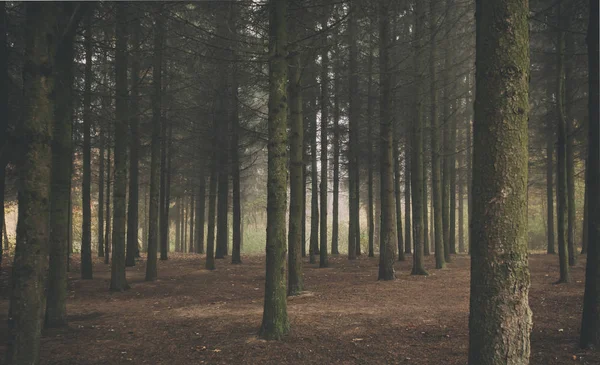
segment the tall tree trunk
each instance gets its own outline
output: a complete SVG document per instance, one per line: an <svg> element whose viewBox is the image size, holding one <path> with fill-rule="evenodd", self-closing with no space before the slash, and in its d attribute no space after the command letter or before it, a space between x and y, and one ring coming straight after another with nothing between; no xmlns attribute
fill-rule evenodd
<svg viewBox="0 0 600 365"><path fill-rule="evenodd" d="M339 53L336 53L335 68L334 90L333 123L333 138L332 142L333 150L333 196L332 219L332 236L331 251L332 255L339 255L339 181L340 159L340 132L339 128L340 112L340 100L339 96L340 90L340 85L341 69Z"/></svg>
<svg viewBox="0 0 600 365"><path fill-rule="evenodd" d="M7 28L6 7L6 1L0 4L0 115L6 116L0 119L0 149L3 149L8 143L7 133L8 125L9 101L8 97L9 89L8 60ZM3 160L0 164L0 269L1 267L4 248L7 247L7 240L3 239L6 234L6 231L3 224L5 217L4 205L5 201L5 169L6 165Z"/></svg>
<svg viewBox="0 0 600 365"><path fill-rule="evenodd" d="M263 318L260 330L260 337L266 339L279 340L289 332L289 323L287 315L285 265L286 247L285 243L286 237L285 216L287 205L287 97L288 66L286 61L287 53L287 33L286 22L287 0L273 0L269 3L270 11L269 54L269 99L268 130L269 134L268 155L267 216L266 269L266 277Z"/></svg>
<svg viewBox="0 0 600 365"><path fill-rule="evenodd" d="M296 295L303 291L302 247L304 243L302 235L303 201L305 195L304 184L304 132L302 102L301 60L297 48L290 49L289 70L289 84L290 132L289 148L290 152L290 198L288 244L288 289L287 293L289 296ZM297 20L292 18L289 24L290 34L295 35L298 29Z"/></svg>
<svg viewBox="0 0 600 365"><path fill-rule="evenodd" d="M424 177L423 150L423 121L421 87L422 81L422 72L421 68L423 47L420 37L424 34L424 11L422 2L416 2L415 12L414 57L415 97L414 106L415 110L414 119L412 122L411 165L412 213L413 213L414 249L412 275L428 275L423 263L424 223L424 209L427 209L423 200Z"/></svg>
<svg viewBox="0 0 600 365"><path fill-rule="evenodd" d="M328 142L327 138L329 117L329 50L327 38L327 33L321 34L322 40L321 68L320 83L321 89L320 102L321 116L320 114L321 130L321 152L320 158L321 166L320 203L321 210L320 215L320 239L319 252L320 256L319 267L323 268L328 266L327 248L328 234L327 222L328 214ZM329 17L329 8L326 4L322 10L323 12L321 22L322 29L327 29L327 24Z"/></svg>
<svg viewBox="0 0 600 365"><path fill-rule="evenodd" d="M19 132L21 141L26 141L20 147L19 189L18 194L19 203L16 250L12 269L6 357L6 364L39 364L40 341L45 303L45 283L48 264L48 241L50 237L50 184L52 165L51 143L53 134L54 100L50 97L54 91L54 75L44 70L53 70L54 62L56 27L56 3L25 3L25 44L23 78L23 108L24 114Z"/></svg>
<svg viewBox="0 0 600 365"><path fill-rule="evenodd" d="M587 41L589 77L588 104L589 121L588 134L588 171L586 184L589 188L588 195L588 240L587 245L588 249L585 279L585 289L581 327L580 347L587 348L600 346L600 229L600 145L599 90L600 86L599 77L599 6L598 1L590 0L590 8Z"/></svg>
<svg viewBox="0 0 600 365"><path fill-rule="evenodd" d="M378 210L374 205L374 167L375 163L373 154L373 147L374 149L372 138L374 128L375 118L373 114L373 98L372 94L373 82L373 60L374 58L373 51L376 44L372 36L373 31L371 30L369 37L370 42L367 71L367 119L368 127L366 132L367 136L367 169L368 170L367 177L367 213L368 235L368 257L374 257L375 225L374 209Z"/></svg>
<svg viewBox="0 0 600 365"><path fill-rule="evenodd" d="M319 203L318 186L317 157L317 127L316 106L316 102L314 93L310 93L310 102L312 105L310 117L311 125L311 183L311 215L310 238L309 251L310 263L312 264L316 263L316 259L315 255L319 253L319 210L318 201ZM314 76L314 70L310 70L312 77L309 79L314 89L314 84L316 80ZM313 61L310 66L316 67Z"/></svg>
<svg viewBox="0 0 600 365"><path fill-rule="evenodd" d="M587 249L589 226L589 185L587 184L589 171L590 168L589 163L589 158L586 157L585 162L585 172L584 176L585 180L584 197L584 206L583 227L581 249L581 254L587 254Z"/></svg>
<svg viewBox="0 0 600 365"><path fill-rule="evenodd" d="M82 209L83 213L82 222L81 255L81 279L92 279L91 219L91 117L91 95L92 71L92 50L91 13L86 17L85 26L85 56L86 62L84 74L83 129L83 166L82 189ZM60 199L65 199L67 205L71 192L71 169L64 162L67 158L71 162L71 138L72 128L70 118L71 105L72 101L65 101L67 110L62 118L66 128L61 130L60 133L69 134L64 137L64 150L62 155L55 155L55 166L61 166L59 160L63 159L65 183L69 184L62 189ZM71 91L73 82L72 70L63 70L68 73L70 80L64 79L60 89L67 88ZM73 49L68 49L63 61L68 63L72 69L73 57ZM67 253L62 250L54 254L59 255L58 264L63 265L62 259ZM66 324L66 318L58 319L57 325ZM66 276L65 279L64 295L66 297ZM64 98L73 98L69 92ZM51 215L51 222L55 214L53 211ZM65 222L55 222L60 226ZM66 214L68 207L63 205ZM52 240L56 234L52 233ZM67 221L66 215L62 217ZM47 326L49 321L47 314ZM68 145L66 144L68 135ZM51 263L50 271L53 265ZM66 317L66 310L64 316Z"/></svg>
<svg viewBox="0 0 600 365"><path fill-rule="evenodd" d="M128 108L127 65L127 46L128 32L127 28L128 16L127 3L118 3L116 19L116 53L115 60L116 98L115 143L114 162L115 170L114 175L113 210L113 230L112 234L113 248L112 256L110 290L115 291L122 291L130 288L126 281L125 262L126 209L127 171L127 146Z"/></svg>
<svg viewBox="0 0 600 365"><path fill-rule="evenodd" d="M457 132L458 127L457 118L457 108L458 102L456 88L456 86L452 97L456 98L454 104L451 128L451 142L450 150L451 156L449 160L450 164L450 192L449 196L450 200L450 213L449 240L450 254L456 254L456 180L457 168L456 170Z"/></svg>
<svg viewBox="0 0 600 365"><path fill-rule="evenodd" d="M440 136L441 124L440 126L437 110L437 80L436 76L437 42L436 37L437 33L438 19L436 4L440 2L434 0L429 0L430 14L430 56L429 65L431 82L430 85L431 113L430 117L431 129L431 150L432 172L432 198L433 208L432 213L433 219L434 243L436 268L440 269L445 267L442 221L442 198L440 148Z"/></svg>
<svg viewBox="0 0 600 365"><path fill-rule="evenodd" d="M153 41L154 53L153 57L152 106L152 125L151 148L150 175L149 200L150 198L148 217L149 222L148 229L148 249L145 281L153 281L157 279L157 253L159 242L159 210L161 206L159 201L160 189L160 161L161 155L160 151L161 133L162 93L162 59L164 36L164 29L162 11L162 4L155 2L154 29L154 37Z"/></svg>
<svg viewBox="0 0 600 365"><path fill-rule="evenodd" d="M567 283L570 281L569 268L569 258L567 234L567 209L568 211L567 190L566 161L566 122L564 112L564 30L559 28L562 25L561 2L557 3L557 60L555 92L556 94L556 112L558 124L557 165L557 226L559 257L560 271L559 283Z"/></svg>
<svg viewBox="0 0 600 365"><path fill-rule="evenodd" d="M64 35L57 46L55 64L54 115L51 182L50 213L49 267L48 272L45 324L46 327L61 327L67 325L67 312L66 308L67 292L67 270L68 244L70 232L69 220L71 187L72 135L72 124L71 115L72 107L73 71L74 53L73 44L75 36L75 28ZM91 278L91 228L89 158L89 129L87 135L88 158L87 162L84 156L84 181L83 198L84 229L86 218L88 224L87 231L84 230L84 240L87 233L87 258L89 258L89 278ZM60 31L64 33L65 24L72 14L74 7L72 3L65 3L60 6L58 23ZM86 94L84 104L84 123L89 128L89 113L90 97ZM91 50L89 46L89 27L86 26L86 59L90 59L91 65ZM90 90L91 79L86 66L86 93ZM84 155L86 132L84 126ZM86 25L90 24L88 15ZM85 176L86 164L88 176Z"/></svg>
<svg viewBox="0 0 600 365"><path fill-rule="evenodd" d="M348 70L349 72L349 110L348 114L349 124L348 157L349 193L349 223L348 246L348 259L355 259L357 255L357 246L360 247L360 235L356 235L360 230L358 209L359 203L357 193L359 188L358 173L358 126L360 115L358 87L357 61L358 59L357 28L357 19L358 7L357 0L351 0L349 6L348 28L349 48Z"/></svg>
<svg viewBox="0 0 600 365"><path fill-rule="evenodd" d="M238 91L237 68L235 68L233 77L232 120L231 154L232 170L232 202L233 206L232 237L232 263L237 264L241 264L241 242L242 238L241 227L241 195L240 178L239 139L239 133L238 96Z"/></svg>
<svg viewBox="0 0 600 365"><path fill-rule="evenodd" d="M380 107L380 201L381 208L380 238L380 255L378 280L392 280L396 277L394 272L395 252L397 241L395 214L393 151L394 147L392 110L391 105L391 85L389 73L389 51L390 47L389 30L390 26L389 13L389 2L385 0L379 0L379 33L380 53L379 57Z"/></svg>
<svg viewBox="0 0 600 365"><path fill-rule="evenodd" d="M450 249L450 173L451 141L450 121L452 117L450 109L450 86L451 55L450 44L448 40L443 41L444 64L442 70L442 96L443 114L442 121L443 125L442 132L442 149L443 155L442 168L442 209L442 223L444 251L444 262L451 262ZM452 0L446 0L444 5L445 7L444 11L447 18L451 12ZM448 18L445 22L449 23Z"/></svg>
<svg viewBox="0 0 600 365"><path fill-rule="evenodd" d="M471 123L473 119L473 103L471 95L472 86L471 85L471 74L470 71L467 75L468 94L467 95L467 117L468 115L466 134L466 158L467 180L467 224L470 228L470 224L472 217L472 132ZM470 233L467 234L468 244L468 253L471 254L472 243Z"/></svg>
<svg viewBox="0 0 600 365"><path fill-rule="evenodd" d="M167 216L168 206L166 201L167 191L167 169L168 129L166 117L168 106L161 111L160 120L161 120L160 141L160 195L159 210L160 260L168 260L168 249L169 251L168 235L169 225ZM166 85L161 85L160 93L163 94L166 89ZM165 66L166 75L168 78L168 66ZM161 24L161 29L164 33L164 29ZM161 46L162 48L164 45L164 40ZM158 26L155 32L159 31ZM165 103L168 105L168 99Z"/></svg>
<svg viewBox="0 0 600 365"><path fill-rule="evenodd" d="M569 266L574 266L576 263L577 255L575 245L575 233L576 217L575 194L575 133L576 129L575 122L575 118L572 111L572 106L574 102L574 95L576 86L573 78L575 45L574 43L573 32L570 31L573 6L572 2L565 3L565 10L561 20L563 24L560 28L568 30L565 34L565 55L566 57L564 65L565 76L564 83L564 112L566 127L566 168L567 190L567 237Z"/></svg>
<svg viewBox="0 0 600 365"><path fill-rule="evenodd" d="M104 257L104 242L103 238L104 230L104 192L105 164L104 160L105 156L104 139L102 128L99 128L99 159L98 163L99 167L98 184L98 196L97 219L97 246L98 251L97 253L98 257Z"/></svg>
<svg viewBox="0 0 600 365"><path fill-rule="evenodd" d="M131 11L132 15L131 23L132 35L131 82L130 116L129 119L130 137L129 142L130 157L129 162L129 189L127 219L127 237L126 266L135 266L135 258L138 253L139 225L139 149L140 145L139 126L139 92L141 60L140 48L141 36L141 27L140 20L141 12L135 11ZM133 8L140 5L132 5Z"/></svg>
<svg viewBox="0 0 600 365"><path fill-rule="evenodd" d="M220 140L218 151L219 170L218 177L217 227L216 240L216 250L215 259L223 259L228 253L228 235L229 231L228 222L229 196L229 149L225 146L229 146L229 135L228 131L231 117L230 108L232 100L232 88L230 83L231 65L227 60L231 60L231 52L228 50L223 50L221 56L225 61L219 63L218 70L221 75L216 111L217 118L219 118L217 139ZM230 29L232 25L231 19L229 17L229 5L224 3L221 8L217 17L221 19L217 27L217 34L226 39L231 39L231 34Z"/></svg>
<svg viewBox="0 0 600 365"><path fill-rule="evenodd" d="M527 252L527 211L528 125L529 43L528 0L515 0L483 1L476 2L476 87L474 136L473 189L477 194L473 200L473 214L470 228L473 245L471 264L471 285L469 331L469 365L523 365L529 363L532 318L528 303L528 292L530 281ZM507 93L513 97L507 98Z"/></svg>

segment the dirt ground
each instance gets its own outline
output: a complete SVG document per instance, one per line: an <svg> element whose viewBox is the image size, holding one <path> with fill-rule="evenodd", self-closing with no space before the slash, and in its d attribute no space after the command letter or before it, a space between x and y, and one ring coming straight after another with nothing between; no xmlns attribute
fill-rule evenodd
<svg viewBox="0 0 600 365"><path fill-rule="evenodd" d="M410 261L396 263L397 280L389 282L376 281L378 259L363 257L351 263L344 257L330 257L330 268L320 269L305 262L305 294L287 300L292 332L282 342L265 342L256 337L261 320L264 282L264 260L259 257L245 257L242 265L231 265L228 258L217 261L217 270L210 272L203 269L203 256L172 254L168 261L159 263L159 281L148 283L143 281L145 267L142 260L126 273L132 289L122 293L108 292L110 269L97 259L94 264L94 281L81 281L76 262L69 279L68 328L48 330L43 335L41 356L43 364L370 364L467 364L468 345L469 258L457 255L444 271L431 269L428 277L410 277ZM572 283L568 285L553 285L558 273L557 256L532 255L530 259L532 278L530 301L534 317L534 328L531 338L531 364L600 364L600 354L582 351L577 346L583 290L584 258L572 271ZM7 268L3 268L0 284L0 359L4 358L6 338L6 318L8 307ZM426 259L427 268L433 267L433 256Z"/></svg>

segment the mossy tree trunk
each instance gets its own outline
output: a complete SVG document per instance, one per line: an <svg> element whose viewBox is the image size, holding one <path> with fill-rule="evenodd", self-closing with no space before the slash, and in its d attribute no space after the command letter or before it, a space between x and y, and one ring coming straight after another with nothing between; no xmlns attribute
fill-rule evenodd
<svg viewBox="0 0 600 365"><path fill-rule="evenodd" d="M395 212L393 150L394 146L393 129L393 121L391 103L391 82L389 72L390 26L389 13L389 5L387 0L379 0L379 59L380 109L380 193L381 216L380 231L380 255L378 280L391 280L395 279L394 265L397 240Z"/></svg>
<svg viewBox="0 0 600 365"><path fill-rule="evenodd" d="M159 214L160 204L159 200L160 190L160 150L161 128L162 98L162 59L164 36L164 29L162 13L162 4L156 2L155 7L154 26L153 53L152 108L152 124L151 147L150 176L148 226L148 249L145 281L153 281L157 279L157 255L159 240Z"/></svg>
<svg viewBox="0 0 600 365"><path fill-rule="evenodd" d="M290 50L289 67L289 91L290 125L290 198L288 244L288 295L295 295L303 291L303 275L301 249L303 244L302 231L303 210L304 182L304 150L304 132L302 102L301 62L298 48L294 48ZM292 17L289 26L290 34L294 35L297 31L297 20Z"/></svg>
<svg viewBox="0 0 600 365"><path fill-rule="evenodd" d="M288 79L286 14L287 10L287 0L272 0L269 4L270 17L269 28L269 77L268 132L269 136L268 149L267 221L266 260L266 277L263 318L260 330L260 337L269 340L279 340L289 332L289 323L287 313L286 290L286 241L287 177L287 84Z"/></svg>
<svg viewBox="0 0 600 365"><path fill-rule="evenodd" d="M587 39L589 77L588 104L589 119L588 136L588 171L586 183L589 187L588 196L588 237L587 245L588 249L585 279L585 289L580 341L580 346L584 348L598 348L600 344L600 147L599 91L600 87L599 76L599 3L595 0L590 0L590 12Z"/></svg>
<svg viewBox="0 0 600 365"><path fill-rule="evenodd" d="M529 111L528 93L530 60L529 55L529 12L527 0L508 0L490 1L478 0L476 4L476 83L473 172L473 216L471 222L471 235L473 243L471 265L471 287L469 329L469 365L524 365L529 363L532 318L528 303L528 291L530 283L527 248L528 115Z"/></svg>
<svg viewBox="0 0 600 365"><path fill-rule="evenodd" d="M24 364L39 364L40 341L45 305L45 294L44 290L48 263L48 243L50 236L50 200L52 160L51 144L53 135L54 101L51 96L54 92L54 68L57 37L56 30L57 17L55 3L32 3L25 3L25 44L23 78L23 117L19 137L26 142L19 146L19 183L18 198L19 202L16 249L12 270L6 356L6 363L11 365Z"/></svg>

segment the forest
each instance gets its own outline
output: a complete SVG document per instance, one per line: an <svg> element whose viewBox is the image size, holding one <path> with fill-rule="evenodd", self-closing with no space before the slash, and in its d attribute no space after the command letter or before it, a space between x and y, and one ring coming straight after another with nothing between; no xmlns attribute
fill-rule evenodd
<svg viewBox="0 0 600 365"><path fill-rule="evenodd" d="M0 364L286 364L527 365L600 364L600 163L599 0L211 0L186 2L102 1L0 2L0 358Z"/></svg>

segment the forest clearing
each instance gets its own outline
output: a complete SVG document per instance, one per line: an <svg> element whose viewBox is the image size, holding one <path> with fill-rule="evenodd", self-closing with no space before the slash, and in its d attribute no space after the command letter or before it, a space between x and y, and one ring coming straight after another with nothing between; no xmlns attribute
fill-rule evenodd
<svg viewBox="0 0 600 365"><path fill-rule="evenodd" d="M107 291L110 275L109 268L99 260L94 261L94 281L79 280L77 262L70 273L68 307L68 328L46 330L42 339L41 364L81 365L104 364L358 364L455 365L467 363L468 339L469 257L462 255L454 257L446 270L432 272L430 276L410 276L410 261L396 263L397 277L395 281L376 281L377 260L364 256L351 262L342 257L330 257L330 268L320 269L313 265L305 265L305 293L288 299L288 312L292 328L290 333L282 342L268 342L257 338L264 292L264 260L259 256L244 257L243 265L233 265L226 260L217 262L218 269L211 272L202 268L203 255L174 253L170 259L159 263L160 280L145 283L143 262L127 271L131 289L121 294ZM554 285L557 266L555 256L537 254L529 256L532 281L530 300L534 323L531 341L531 365L600 364L600 354L578 349L579 317L582 306L584 259L572 269L573 283L568 286ZM4 317L8 305L5 290L0 296L0 313ZM5 318L0 316L0 333L5 334ZM428 256L425 265L433 265L433 256ZM0 344L7 342L3 335Z"/></svg>

